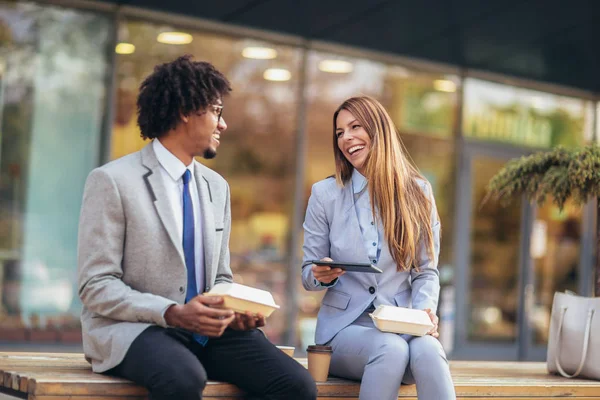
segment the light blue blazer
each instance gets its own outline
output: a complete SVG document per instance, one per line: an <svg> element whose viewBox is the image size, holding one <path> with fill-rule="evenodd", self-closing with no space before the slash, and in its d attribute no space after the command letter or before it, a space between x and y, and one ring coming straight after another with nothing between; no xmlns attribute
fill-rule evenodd
<svg viewBox="0 0 600 400"><path fill-rule="evenodd" d="M432 222L434 245L434 258L428 256L425 246L421 246L420 252L419 271L398 272L389 252L387 242L382 240L380 257L377 266L384 270L382 274L348 272L339 278L330 286L323 286L314 278L310 264L306 265L307 261L329 257L335 261L358 262L370 262L361 231L354 203L354 196L351 181L343 187L338 186L334 178L328 178L313 185L306 213L304 225L303 265L302 278L304 288L311 291L326 290L318 316L315 340L317 344L324 344L330 341L337 333L357 319L372 303L376 306L381 304L422 309L431 308L434 313L437 308L439 293L439 276L437 267L439 252L440 225L431 188L428 182L420 180L420 185L432 203Z"/></svg>

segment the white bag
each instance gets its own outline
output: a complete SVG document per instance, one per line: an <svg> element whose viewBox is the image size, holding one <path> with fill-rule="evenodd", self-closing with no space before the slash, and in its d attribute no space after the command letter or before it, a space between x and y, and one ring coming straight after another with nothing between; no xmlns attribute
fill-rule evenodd
<svg viewBox="0 0 600 400"><path fill-rule="evenodd" d="M554 296L551 317L547 355L547 368L550 373L559 373L566 378L573 378L578 376L593 379L600 380L600 297L592 298L557 292Z"/></svg>

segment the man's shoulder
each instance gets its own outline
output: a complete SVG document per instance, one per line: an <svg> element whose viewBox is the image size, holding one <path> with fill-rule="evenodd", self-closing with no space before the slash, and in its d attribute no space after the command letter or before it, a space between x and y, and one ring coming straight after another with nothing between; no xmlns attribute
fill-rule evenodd
<svg viewBox="0 0 600 400"><path fill-rule="evenodd" d="M141 152L138 151L109 162L95 169L100 172L102 172L116 179L129 175L136 172L141 172L147 169L142 165L141 158Z"/></svg>
<svg viewBox="0 0 600 400"><path fill-rule="evenodd" d="M93 169L89 174L87 180L86 187L101 186L106 185L111 186L115 185L122 189L130 186L134 182L136 177L141 177L149 171L141 162L141 156L139 152L135 152L102 165Z"/></svg>

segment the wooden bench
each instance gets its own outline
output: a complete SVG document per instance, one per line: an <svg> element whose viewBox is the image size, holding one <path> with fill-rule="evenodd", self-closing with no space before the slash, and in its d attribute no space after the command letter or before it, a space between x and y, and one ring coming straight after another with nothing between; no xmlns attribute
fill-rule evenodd
<svg viewBox="0 0 600 400"><path fill-rule="evenodd" d="M84 359L82 354L68 353L5 353L0 353L0 391L18 398L34 400L100 400L117 399L121 400L146 399L146 390L128 381L92 373L90 366ZM483 362L451 361L451 367L458 398L473 400L494 399L511 400L562 398L571 398L583 400L600 399L600 382L580 379L567 379L547 374L544 363L520 362ZM360 383L334 378L330 378L327 382L318 384L319 399L338 400L358 397ZM208 400L219 399L243 399L243 393L233 385L217 382L209 382L204 393L204 398ZM403 386L398 394L400 399L416 399L415 385ZM301 364L306 365L306 359L297 359Z"/></svg>

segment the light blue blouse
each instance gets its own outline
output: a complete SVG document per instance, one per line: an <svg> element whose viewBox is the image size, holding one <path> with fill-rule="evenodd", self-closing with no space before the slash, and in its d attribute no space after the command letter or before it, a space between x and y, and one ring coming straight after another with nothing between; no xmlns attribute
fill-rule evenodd
<svg viewBox="0 0 600 400"><path fill-rule="evenodd" d="M365 249L372 264L377 266L381 253L381 240L384 236L383 230L383 226L379 221L376 223L372 213L369 193L367 187L367 179L354 168L352 176L352 184L355 204L355 210L357 215Z"/></svg>

